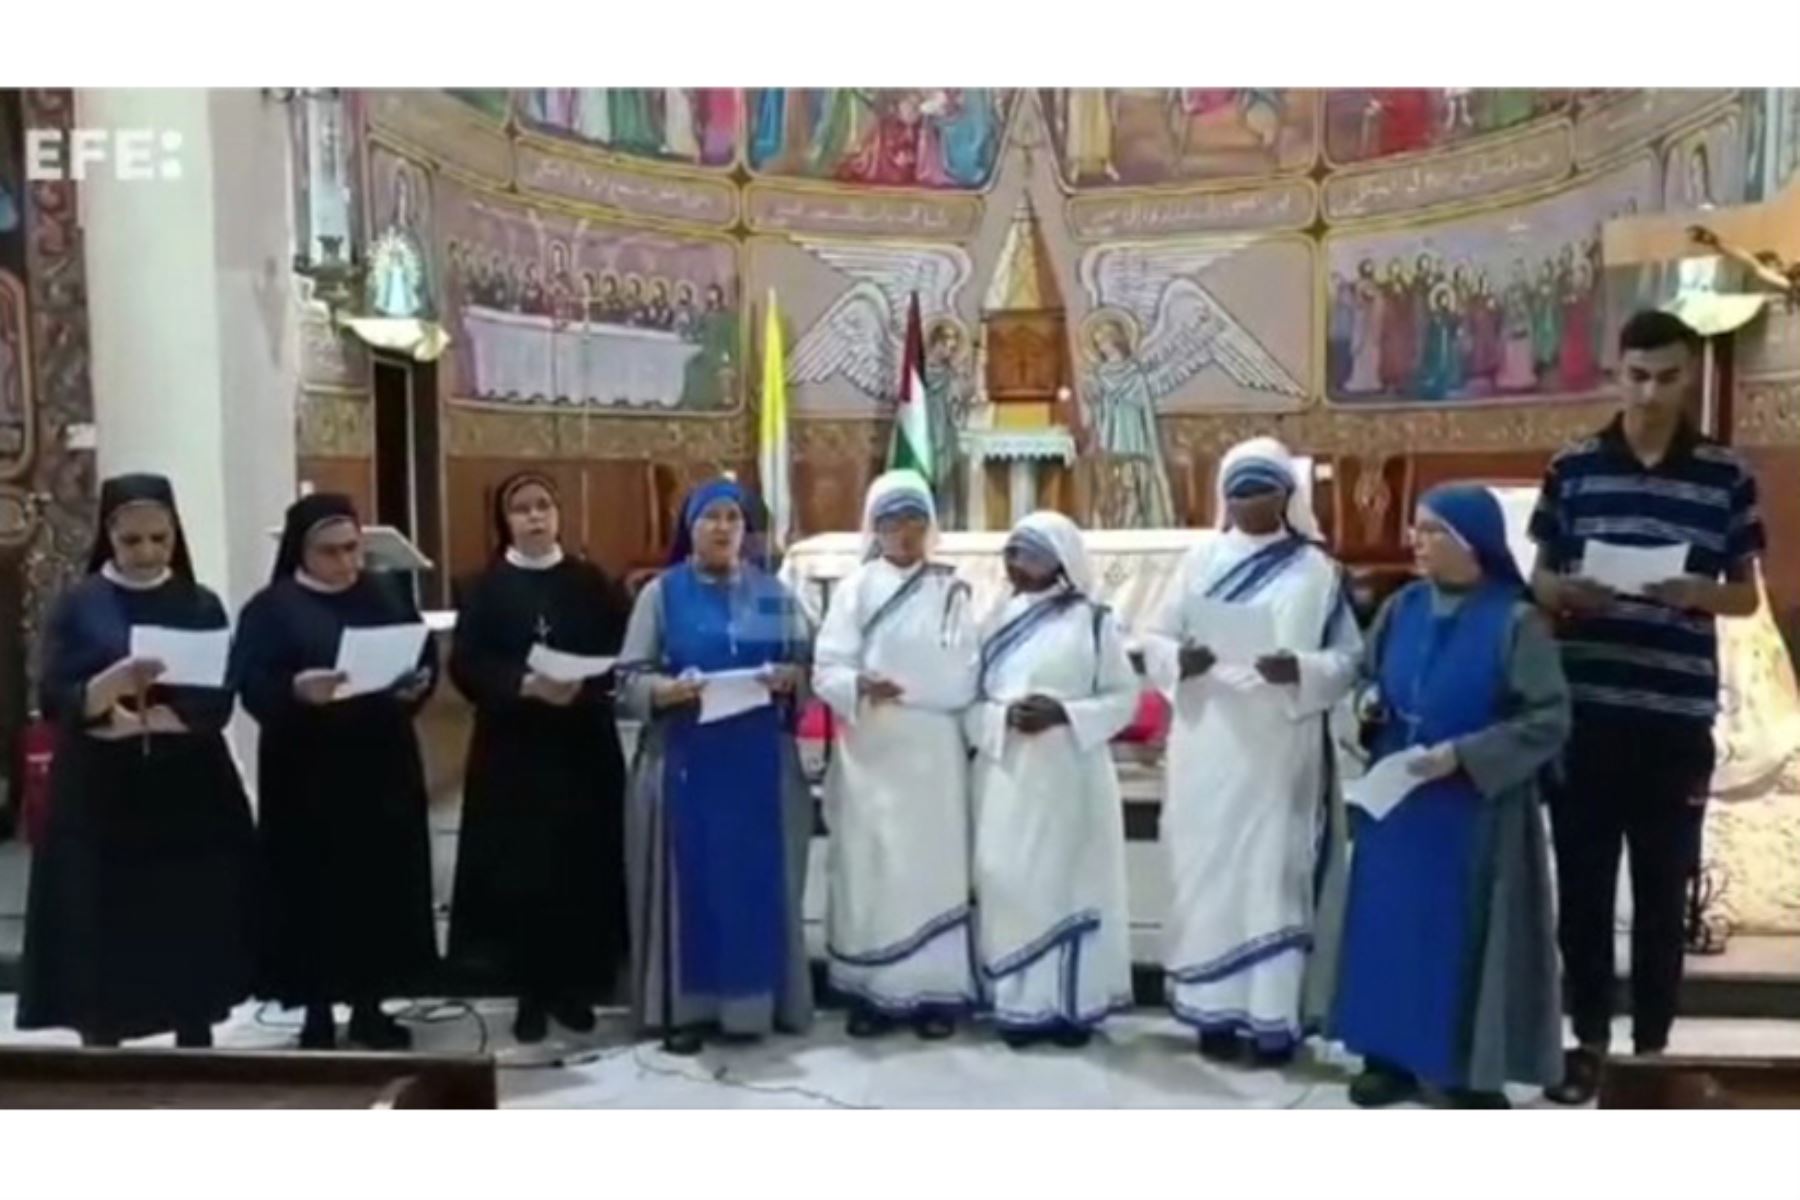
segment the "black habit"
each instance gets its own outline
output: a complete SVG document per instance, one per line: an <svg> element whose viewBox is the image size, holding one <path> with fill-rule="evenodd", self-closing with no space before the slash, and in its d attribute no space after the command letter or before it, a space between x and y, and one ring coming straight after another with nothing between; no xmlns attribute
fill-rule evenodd
<svg viewBox="0 0 1800 1200"><path fill-rule="evenodd" d="M554 566L533 569L500 559L463 587L449 673L477 710L466 772L450 938L452 960L478 987L548 1001L605 1002L626 952L623 829L624 763L614 717L611 674L586 681L571 705L563 708L519 696L528 654L536 643L581 656L617 656L630 604L619 585L593 564L566 557Z"/></svg>
<svg viewBox="0 0 1800 1200"><path fill-rule="evenodd" d="M257 993L291 1007L415 994L433 972L436 956L425 778L413 720L430 693L408 703L391 690L313 706L298 700L292 688L298 673L334 667L343 629L420 622L419 613L397 582L366 571L345 592L325 592L309 587L295 576L306 534L335 518L354 519L354 511L342 497L315 495L293 505L273 581L250 601L242 613L233 656L233 674L245 707L259 723L259 834L264 874L264 927ZM418 664L435 678L433 643L428 639Z"/></svg>
<svg viewBox="0 0 1800 1200"><path fill-rule="evenodd" d="M67 1027L108 1041L216 1024L250 991L253 827L247 798L222 733L234 706L229 689L151 686L145 700L174 710L189 731L103 741L91 732L108 721L86 717L87 682L128 655L132 625L194 630L223 629L228 621L218 596L195 582L177 523L174 568L165 582L148 589L130 589L98 573L110 557L107 528L122 504L151 501L174 511L173 493L159 476L125 476L106 483L92 572L61 597L50 615L45 639L41 709L56 727L46 839L33 853L17 1025L20 1029Z"/></svg>

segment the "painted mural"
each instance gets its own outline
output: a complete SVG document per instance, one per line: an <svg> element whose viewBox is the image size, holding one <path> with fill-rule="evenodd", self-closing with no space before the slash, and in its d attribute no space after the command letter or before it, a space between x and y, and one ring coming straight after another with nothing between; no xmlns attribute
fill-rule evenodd
<svg viewBox="0 0 1800 1200"><path fill-rule="evenodd" d="M424 169L427 159L454 160L455 144L429 139L461 122L401 121L393 143L420 150L410 165L382 152L371 156L369 308L392 315L434 313L451 328L454 396L490 404L683 413L728 410L754 390L742 299L775 290L788 328L789 379L796 412L872 420L885 412L897 380L905 310L914 295L939 339L937 377L964 409L981 408L986 295L1005 223L1023 186L1046 218L1047 256L1070 303L1064 324L1077 413L1092 418L1144 401L1156 416L1295 410L1322 400L1351 407L1553 401L1596 396L1606 382L1611 330L1624 310L1657 297L1656 271L1602 273L1599 228L1616 214L1736 202L1748 194L1753 141L1778 160L1788 129L1779 99L1727 91L1658 93L1627 89L598 89L457 92L457 104L497 120L490 143L452 175ZM393 93L370 109L393 117Z"/></svg>
<svg viewBox="0 0 1800 1200"><path fill-rule="evenodd" d="M1659 186L1657 164L1646 157L1625 168L1528 204L1424 226L1328 236L1327 395L1346 402L1440 401L1584 396L1603 385L1615 325L1623 314L1605 310L1600 253L1600 226L1607 218L1655 210Z"/></svg>
<svg viewBox="0 0 1800 1200"><path fill-rule="evenodd" d="M515 111L522 126L630 156L705 167L730 167L738 158L741 92L734 88L560 88L523 90L516 94Z"/></svg>
<svg viewBox="0 0 1800 1200"><path fill-rule="evenodd" d="M1076 88L1039 90L1061 176L1068 185L1080 187L1143 186L1304 170L1316 157L1317 92L1310 89Z"/></svg>
<svg viewBox="0 0 1800 1200"><path fill-rule="evenodd" d="M450 391L455 398L512 406L658 413L722 411L734 406L741 370L739 286L735 247L726 239L675 235L522 204L512 197L443 182L437 231L444 268L444 308L453 340Z"/></svg>
<svg viewBox="0 0 1800 1200"><path fill-rule="evenodd" d="M12 92L0 92L0 481L11 478L29 469L32 420L25 287L24 207L18 109Z"/></svg>
<svg viewBox="0 0 1800 1200"><path fill-rule="evenodd" d="M787 89L747 90L748 164L753 171L856 185L942 189L982 189L990 180L997 160L1010 97L1005 89L985 88L889 89Z"/></svg>
<svg viewBox="0 0 1800 1200"><path fill-rule="evenodd" d="M1405 89L1330 89L1325 96L1325 149L1331 162L1347 165L1380 158L1440 150L1569 111L1574 98L1573 89L1437 89L1413 88Z"/></svg>

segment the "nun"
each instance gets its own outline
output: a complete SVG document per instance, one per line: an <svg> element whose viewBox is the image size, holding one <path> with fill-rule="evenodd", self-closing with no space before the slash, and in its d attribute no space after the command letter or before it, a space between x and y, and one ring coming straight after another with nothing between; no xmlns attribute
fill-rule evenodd
<svg viewBox="0 0 1800 1200"><path fill-rule="evenodd" d="M815 646L814 689L832 709L837 735L825 792L829 841L828 968L831 987L852 1000L847 1029L852 1037L876 1036L905 1021L925 1040L951 1036L955 1019L978 1001L970 954L968 759L961 716L973 699L978 650L968 587L947 564L929 561L937 523L930 487L916 472L896 469L878 478L867 493L863 525L866 561L838 584Z"/></svg>
<svg viewBox="0 0 1800 1200"><path fill-rule="evenodd" d="M1010 592L982 627L976 702L967 710L964 730L976 754L972 780L974 823L973 879L977 903L976 951L987 1000L1006 1043L1017 1050L1048 1039L1069 1049L1085 1046L1098 1023L1132 1003L1122 804L1109 742L1132 721L1141 691L1115 616L1094 597L1095 581L1079 528L1062 514L1038 511L1020 521L1003 547Z"/></svg>
<svg viewBox="0 0 1800 1200"><path fill-rule="evenodd" d="M1570 703L1555 642L1529 597L1508 546L1501 506L1486 488L1458 484L1432 490L1420 501L1414 524L1415 555L1423 577L1387 601L1370 632L1357 708L1365 718L1374 762L1406 752L1416 787L1379 821L1353 808L1351 868L1331 1032L1365 1063L1349 1094L1358 1106L1377 1107L1412 1099L1425 1089L1454 1107L1505 1108L1504 1084L1549 1085L1561 1078L1561 1014L1548 853L1539 804L1539 775L1558 755L1570 729Z"/></svg>
<svg viewBox="0 0 1800 1200"><path fill-rule="evenodd" d="M790 591L750 558L745 539L753 502L734 481L720 478L696 488L685 500L668 569L637 596L620 656L626 714L643 722L628 786L626 820L633 1014L640 1028L659 1031L669 1053L696 1055L710 1036L741 1044L776 1030L801 1033L811 1025L812 1005L801 910L813 808L794 739L796 706L810 650L810 629Z"/></svg>
<svg viewBox="0 0 1800 1200"><path fill-rule="evenodd" d="M74 1029L89 1047L172 1031L183 1048L211 1047L213 1026L250 992L253 942L249 919L254 848L250 807L222 733L234 706L228 687L162 685L165 663L130 653L133 627L223 632L228 618L216 594L197 583L169 482L160 475L134 474L109 478L101 488L99 528L85 577L61 597L50 614L44 648L41 704L56 729L47 830L32 860L17 1027Z"/></svg>
<svg viewBox="0 0 1800 1200"><path fill-rule="evenodd" d="M380 1007L385 998L415 994L436 964L425 778L413 721L436 684L432 647L428 639L416 666L385 690L339 699L345 676L334 669L345 629L417 624L419 612L398 582L365 570L360 518L348 497L318 492L289 507L271 580L244 608L233 653L233 674L244 706L259 723L259 834L266 891L258 995L305 1011L301 1048L330 1050L336 1044L333 1004L351 1004L350 1041L369 1050L396 1050L410 1047L411 1034Z"/></svg>
<svg viewBox="0 0 1800 1200"><path fill-rule="evenodd" d="M463 587L449 668L451 679L476 709L465 778L449 944L451 959L473 979L496 982L519 996L513 1032L522 1044L543 1041L550 1017L577 1034L595 1028L593 1005L608 999L625 950L623 819L624 764L613 708L611 671L572 681L538 672L531 659L540 648L595 660L617 656L630 606L623 589L599 567L565 554L560 542L560 500L551 480L525 471L506 480L495 494L493 515L500 552L486 570Z"/></svg>
<svg viewBox="0 0 1800 1200"><path fill-rule="evenodd" d="M1342 569L1319 542L1319 531L1289 450L1273 438L1255 438L1232 449L1220 464L1219 534L1188 552L1146 639L1148 673L1172 704L1161 833L1173 894L1164 926L1166 995L1175 1017L1197 1030L1200 1054L1211 1059L1278 1066L1291 1059L1302 1037L1302 989L1312 940L1315 891L1335 791L1326 716L1351 689L1360 662L1361 638L1348 603ZM1228 605L1263 611L1274 642L1251 661L1234 656Z"/></svg>

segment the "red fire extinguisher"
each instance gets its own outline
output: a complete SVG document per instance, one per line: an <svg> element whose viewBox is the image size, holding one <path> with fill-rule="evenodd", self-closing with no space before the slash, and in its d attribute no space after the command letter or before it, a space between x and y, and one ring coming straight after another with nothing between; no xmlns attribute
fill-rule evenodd
<svg viewBox="0 0 1800 1200"><path fill-rule="evenodd" d="M35 713L23 732L23 784L21 794L21 827L26 843L34 847L42 845L47 823L50 791L49 786L54 750L54 728L50 722Z"/></svg>

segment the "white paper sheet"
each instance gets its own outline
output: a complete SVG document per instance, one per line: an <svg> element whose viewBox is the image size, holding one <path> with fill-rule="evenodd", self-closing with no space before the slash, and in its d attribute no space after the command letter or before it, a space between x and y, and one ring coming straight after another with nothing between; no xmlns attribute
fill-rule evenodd
<svg viewBox="0 0 1800 1200"><path fill-rule="evenodd" d="M1345 802L1359 807L1376 820L1383 819L1418 787L1429 781L1412 773L1411 765L1428 753L1428 747L1414 747L1387 756L1373 766L1364 775L1345 784Z"/></svg>
<svg viewBox="0 0 1800 1200"><path fill-rule="evenodd" d="M1237 663L1221 662L1213 666L1208 674L1220 683L1241 692L1248 692L1264 686L1266 682L1254 667Z"/></svg>
<svg viewBox="0 0 1800 1200"><path fill-rule="evenodd" d="M701 694L701 710L697 723L706 724L726 719L772 703L772 695L766 683L764 669L756 668L709 673L703 677L704 685Z"/></svg>
<svg viewBox="0 0 1800 1200"><path fill-rule="evenodd" d="M133 626L130 630L129 653L131 657L159 660L166 669L156 682L163 685L217 688L224 686L230 642L229 629L197 631L154 626Z"/></svg>
<svg viewBox="0 0 1800 1200"><path fill-rule="evenodd" d="M1687 574L1688 543L1651 547L1626 546L1589 538L1584 544L1582 576L1604 584L1623 595L1643 595L1650 585L1679 578Z"/></svg>
<svg viewBox="0 0 1800 1200"><path fill-rule="evenodd" d="M1190 601L1189 618L1190 637L1196 643L1210 649L1219 663L1251 667L1261 657L1275 653L1279 650L1273 610L1265 605L1237 604L1206 598Z"/></svg>
<svg viewBox="0 0 1800 1200"><path fill-rule="evenodd" d="M616 662L616 658L579 655L554 649L540 643L533 646L528 655L526 664L529 670L554 682L565 683L581 682L604 674L611 670Z"/></svg>
<svg viewBox="0 0 1800 1200"><path fill-rule="evenodd" d="M900 686L902 693L899 703L906 706L929 709L952 703L948 697L960 697L960 703L966 703L967 675L966 648L933 646L915 647L903 653L873 651L864 660L863 671L891 681Z"/></svg>
<svg viewBox="0 0 1800 1200"><path fill-rule="evenodd" d="M335 669L347 675L347 680L333 698L339 700L386 690L403 677L417 669L419 657L430 630L424 623L345 628L342 633Z"/></svg>

